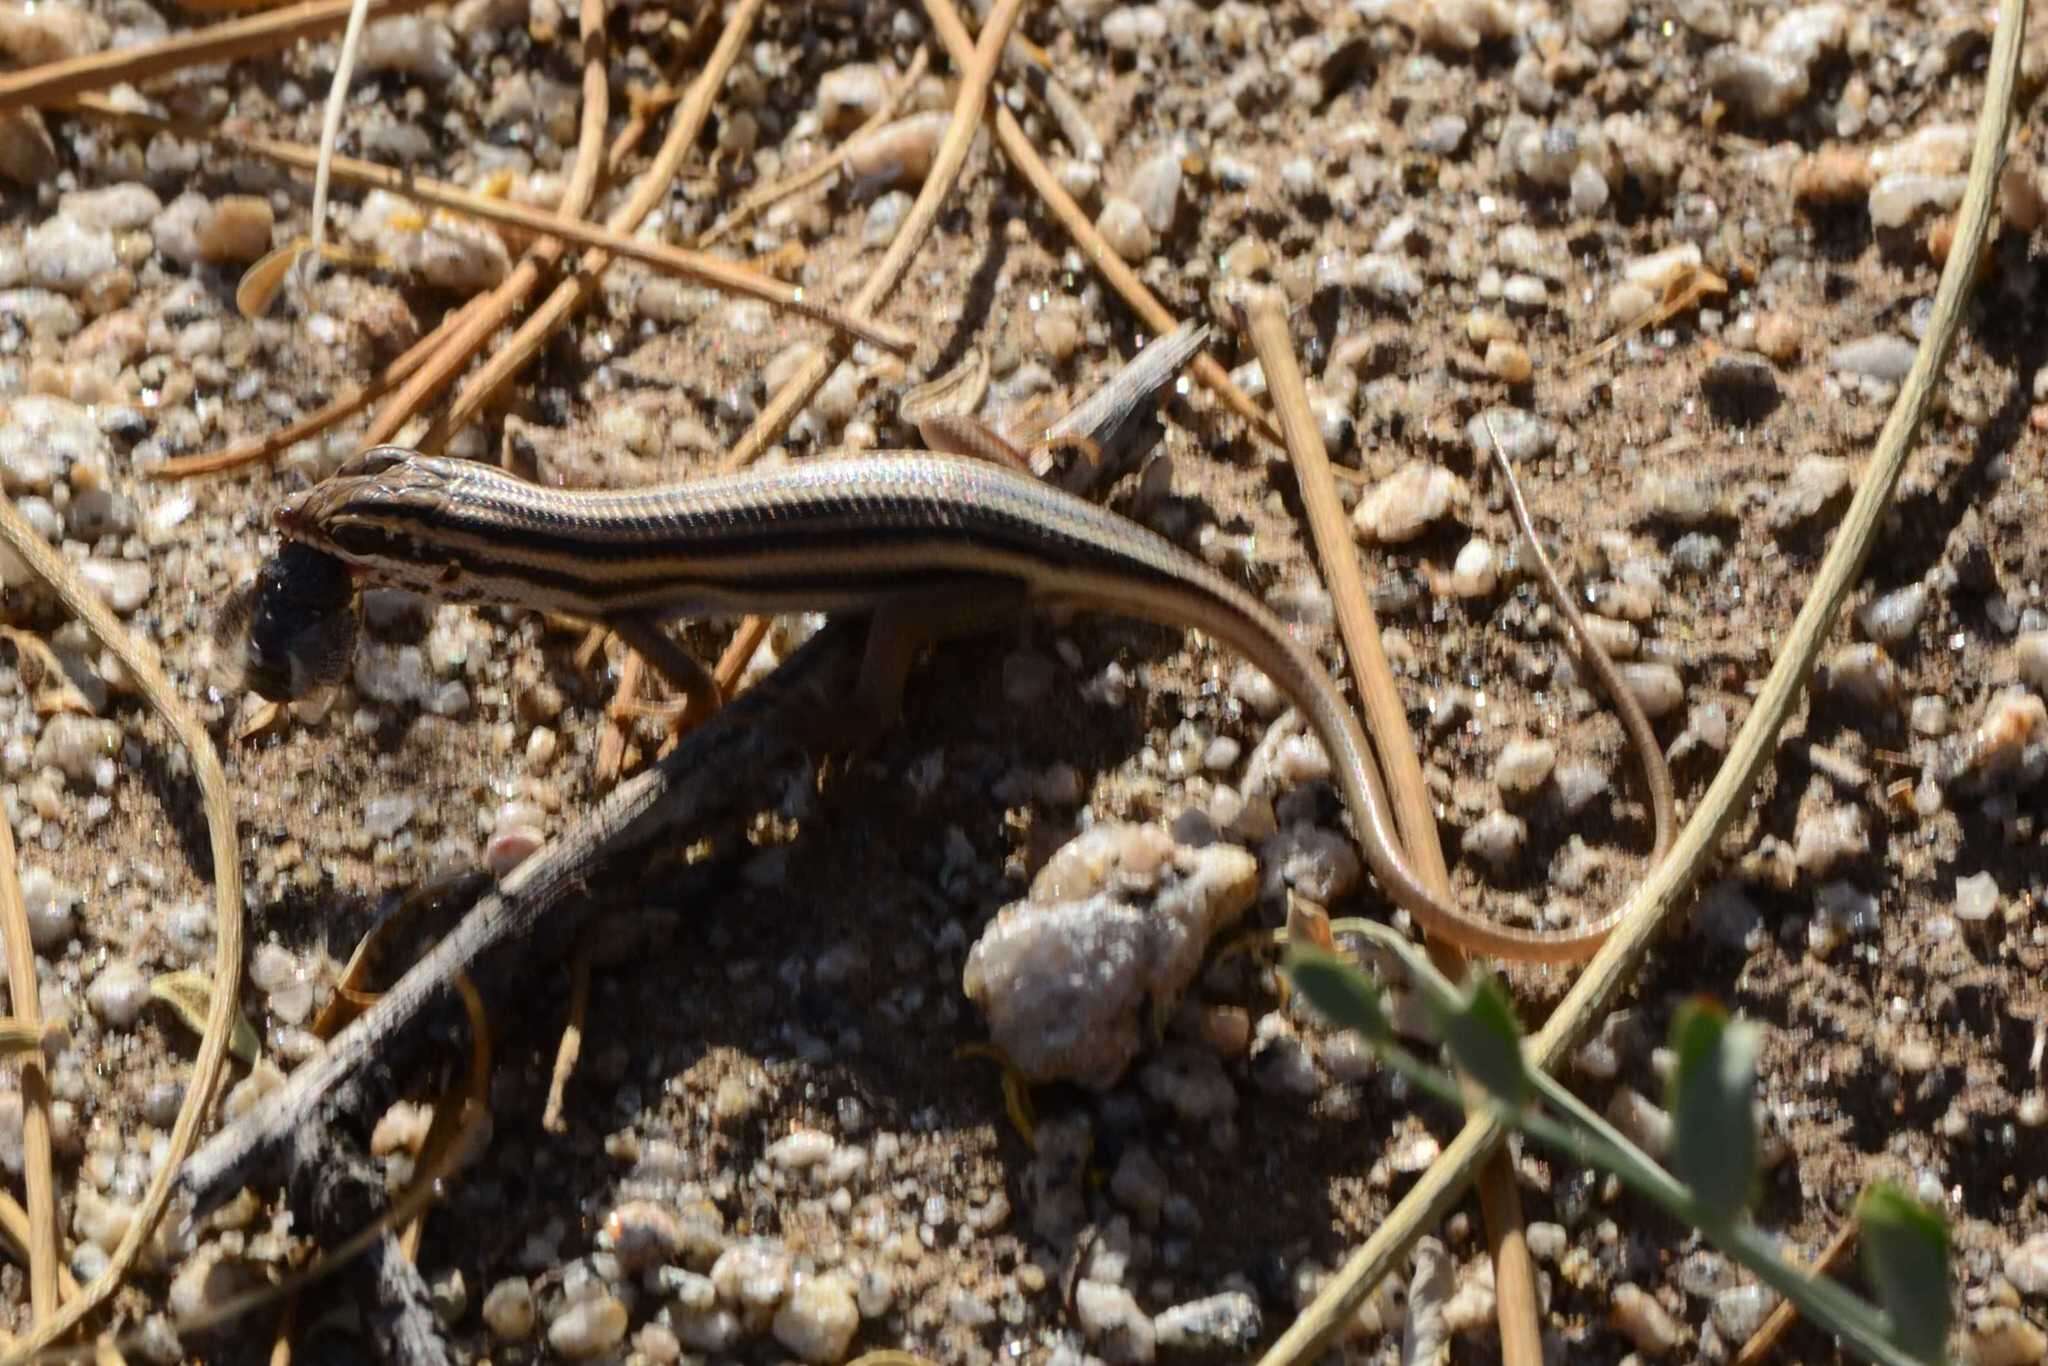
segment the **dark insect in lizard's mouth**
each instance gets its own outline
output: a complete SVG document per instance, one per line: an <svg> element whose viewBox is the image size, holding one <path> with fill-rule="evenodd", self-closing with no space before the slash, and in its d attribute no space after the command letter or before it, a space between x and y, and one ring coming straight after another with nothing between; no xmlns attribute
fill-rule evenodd
<svg viewBox="0 0 2048 1366"><path fill-rule="evenodd" d="M282 701L298 698L344 677L352 661L357 630L355 586L347 566L335 556L297 541L288 541L263 566L256 580L233 601L217 631L224 649L240 652L243 684L269 700Z"/></svg>

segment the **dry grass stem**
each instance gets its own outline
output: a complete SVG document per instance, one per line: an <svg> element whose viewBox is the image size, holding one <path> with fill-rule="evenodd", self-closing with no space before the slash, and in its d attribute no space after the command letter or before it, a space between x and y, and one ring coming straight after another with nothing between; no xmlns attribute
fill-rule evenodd
<svg viewBox="0 0 2048 1366"><path fill-rule="evenodd" d="M732 10L704 69L690 86L652 162L635 183L627 201L606 220L611 231L629 236L663 199L704 126L719 89L744 46L763 0L739 0ZM480 411L493 395L532 360L560 323L595 297L611 258L607 252L595 251L584 258L576 275L559 283L545 301L458 391L447 412L422 441L423 449L437 450Z"/></svg>
<svg viewBox="0 0 2048 1366"><path fill-rule="evenodd" d="M137 84L190 67L223 62L276 51L305 38L318 37L346 24L353 0L318 0L175 35L157 42L110 49L81 56L0 73L0 111L23 107L51 107L85 92L108 89L124 83ZM371 0L368 18L377 19L426 9L432 0Z"/></svg>
<svg viewBox="0 0 2048 1366"><path fill-rule="evenodd" d="M906 72L891 86L882 101L863 123L834 149L822 155L805 168L775 182L758 187L743 196L740 203L701 235L700 246L710 247L752 219L758 213L824 179L843 165L849 155L858 148L863 138L891 120L902 100L923 76L930 58L926 47L918 47Z"/></svg>
<svg viewBox="0 0 2048 1366"><path fill-rule="evenodd" d="M1452 888L1416 746L1365 588L1349 520L1345 517L1292 343L1284 301L1272 291L1260 291L1248 305L1250 332L1294 467L1310 531L1334 605L1339 632L1363 701L1363 711L1409 861L1434 892L1448 901ZM1511 1164L1504 1150L1490 1157L1479 1190L1494 1267L1502 1359L1509 1366L1542 1366L1542 1355L1533 1260L1527 1248L1521 1204ZM1453 944L1430 943L1431 959L1453 980L1461 980L1468 967L1464 956Z"/></svg>
<svg viewBox="0 0 2048 1366"><path fill-rule="evenodd" d="M369 0L353 0L323 114L321 136L314 172L313 199L310 212L310 251L303 263L304 281L310 285L317 276L326 239L326 214L332 167L344 107L352 78L367 14Z"/></svg>
<svg viewBox="0 0 2048 1366"><path fill-rule="evenodd" d="M30 1227L30 1216L18 1201L9 1193L0 1190L0 1240L4 1240L9 1252L16 1260L25 1264L29 1261ZM79 1287L68 1268L60 1264L58 1268L58 1285L60 1296L67 1300L76 1296Z"/></svg>
<svg viewBox="0 0 2048 1366"><path fill-rule="evenodd" d="M169 459L147 472L153 479L168 480L224 472L272 459L301 441L310 439L384 396L419 368L489 297L480 295L447 314L436 328L388 364L369 384L361 387L268 434L210 452Z"/></svg>
<svg viewBox="0 0 2048 1366"><path fill-rule="evenodd" d="M1109 246L1080 205L1061 186L1013 114L998 102L994 107L998 140L1011 162L1050 209L1076 245L1140 318L1157 333L1171 332L1179 322ZM1265 438L1277 445L1282 444L1281 434L1255 402L1237 386L1214 358L1204 353L1194 361L1194 375ZM952 0L925 0L928 13L956 63L963 63L973 44Z"/></svg>
<svg viewBox="0 0 2048 1366"><path fill-rule="evenodd" d="M1778 1343L1799 1317L1797 1306L1789 1300L1781 1300L1731 1361L1733 1366L1762 1366L1771 1359ZM1813 1275L1830 1275L1856 1245L1859 1225L1852 1216L1843 1222L1808 1270Z"/></svg>
<svg viewBox="0 0 2048 1366"><path fill-rule="evenodd" d="M60 1254L56 1216L50 1121L51 1094L44 1055L37 1049L18 1054L23 1108L22 1121L23 1174L27 1200L27 1247L33 1322L40 1324L50 1319L58 1309ZM40 995L27 914L17 875L17 853L9 820L0 817L0 943L4 943L7 977L14 1021L31 1031L40 1030Z"/></svg>
<svg viewBox="0 0 2048 1366"><path fill-rule="evenodd" d="M953 54L962 76L948 125L923 184L881 258L854 299L850 311L869 316L890 294L927 237L960 172L977 130L1009 35L1022 11L1024 0L996 0L978 43ZM832 345L815 351L764 407L753 424L726 456L726 469L748 465L779 438L840 361L842 348Z"/></svg>
<svg viewBox="0 0 2048 1366"><path fill-rule="evenodd" d="M563 1114L566 1088L573 1075L580 1053L588 1007L592 969L591 954L587 946L579 946L571 962L571 992L567 1018L559 1040L541 1122L544 1131L554 1134L566 1133L567 1127Z"/></svg>
<svg viewBox="0 0 2048 1366"><path fill-rule="evenodd" d="M461 319L445 341L378 411L364 434L363 445L372 446L392 439L400 429L454 378L524 302L566 249L562 239L550 236L531 243L508 275ZM603 0L583 0L579 7L579 28L585 59L576 155L558 207L561 218L577 219L589 208L605 165L617 166L637 145L649 122L637 113L629 118L605 155L603 137L609 106Z"/></svg>
<svg viewBox="0 0 2048 1366"><path fill-rule="evenodd" d="M639 262L665 274L676 275L728 293L750 297L822 323L893 352L906 353L915 347L910 332L810 299L805 291L750 266L697 250L632 236L631 229L590 224L565 207L552 213L360 159L336 156L331 164L335 180L358 187L381 190L456 214L556 240L553 256L559 257L564 243ZM293 142L237 134L180 121L127 112L103 100L87 98L73 102L74 109L141 127L207 141L310 173L320 161L318 151ZM586 262L585 272L600 268Z"/></svg>
<svg viewBox="0 0 2048 1366"><path fill-rule="evenodd" d="M1723 763L1666 857L1653 866L1626 905L1618 926L1528 1046L1531 1065L1550 1069L1562 1059L1627 983L1672 913L1681 906L1748 798L1800 696L1818 651L1858 579L1954 344L1991 216L2012 106L2026 15L2025 0L2002 0L1957 236L1966 249L1951 254L1943 269L1930 323L1833 542ZM1311 1360L1329 1343L1420 1234L1443 1219L1503 1132L1495 1119L1472 1118L1367 1240L1263 1357L1260 1366L1293 1366Z"/></svg>
<svg viewBox="0 0 2048 1366"><path fill-rule="evenodd" d="M201 797L210 843L216 899L216 955L212 999L204 1033L163 1158L102 1274L10 1347L5 1362L21 1363L71 1331L119 1288L165 1211L178 1170L194 1146L202 1117L219 1089L236 1020L243 953L243 897L233 804L224 771L205 728L189 711L156 660L155 652L132 637L98 596L9 501L0 501L0 539L49 587L103 648L110 651L187 751Z"/></svg>

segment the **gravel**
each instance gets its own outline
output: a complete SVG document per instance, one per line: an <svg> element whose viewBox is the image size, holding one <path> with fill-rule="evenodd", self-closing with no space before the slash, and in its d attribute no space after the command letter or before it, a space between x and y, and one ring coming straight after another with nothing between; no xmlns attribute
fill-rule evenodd
<svg viewBox="0 0 2048 1366"><path fill-rule="evenodd" d="M647 861L630 891L600 889L589 1011L558 1134L539 1127L564 999L545 964L497 1050L491 1142L459 1176L421 1261L458 1361L523 1355L846 1359L871 1344L949 1361L1256 1355L1439 1152L1449 1131L1400 1079L1277 991L1268 959L1240 952L1297 911L1384 915L1331 793L1329 763L1273 686L1212 640L1083 617L932 652L897 731L793 789L730 844ZM1055 2L1032 20L1067 105L1048 108L1037 71L1002 95L1119 254L1172 309L1223 323L1210 352L1260 393L1264 376L1226 321L1247 282L1283 290L1462 900L1510 922L1585 923L1639 882L1648 824L1639 780L1608 709L1557 632L1489 464L1490 417L1580 598L1656 715L1689 807L1729 749L1923 334L1981 84L1984 14L1949 4L1870 21L1849 7L1470 0L1351 7L1337 29L1260 5ZM82 119L0 114L0 174L22 188L0 246L0 485L155 650L219 739L236 786L252 942L243 1004L271 1059L224 1106L245 1109L302 1056L346 954L385 898L481 861L500 877L592 807L615 649L592 661L536 614L378 601L350 678L330 696L268 717L217 683L210 637L228 593L274 545L273 508L353 450L362 419L233 479L159 484L153 465L267 433L361 384L508 268L524 243L380 194L344 196L335 231L379 266L333 265L254 321L233 306L240 269L307 228L304 198L249 160ZM1760 1020L1773 1233L1810 1252L1870 1173L1843 1133L1888 1134L1886 1160L1956 1214L1959 1348L2001 1360L2041 1355L2027 1139L2048 1108L2011 1054L2016 1004L2029 1000L2041 793L2048 774L2048 555L2038 497L2040 150L2019 141L1973 318L1854 609L1710 886L1580 1061L1588 1101L1650 1136L1664 1128L1655 1047L1675 1002L1704 992ZM0 685L0 749L46 1007L70 1032L55 1058L60 1204L81 1277L104 1265L174 1116L193 1041L145 992L158 972L207 964L214 937L182 758L122 675L7 563L4 618L51 643L88 711L54 709L26 676ZM889 316L919 332L913 360L853 348L769 461L906 443L901 391L974 349L991 364L981 416L1022 442L1145 337L985 137ZM633 267L451 446L561 485L625 486L707 472L823 333ZM373 25L345 145L434 178L551 206L574 148L574 16L552 1L463 3ZM1572 1358L1723 1356L1773 1301L1660 1233L1635 1202L1564 1166L1525 1173L1554 1352ZM877 108L925 32L913 8L822 28L799 6L769 6L715 102L710 133L648 232L689 241L746 191L818 162ZM1165 443L1111 501L1206 556L1335 666L1330 600L1302 543L1296 481L1194 382L1165 406ZM827 182L770 207L713 248L838 300L856 289L907 212L947 121L943 63ZM157 89L177 115L312 142L333 40ZM250 1195L140 1291L186 1313L297 1261L281 1209ZM14 65L151 38L185 18L43 3L0 14L0 49ZM1478 1217L1443 1226L1434 1325L1453 1357L1492 1351ZM1034 1141L1013 1138L995 1069L956 1050L987 1038L1085 1086L1040 1090ZM615 105L688 57L681 32L622 16L610 62ZM1160 852L1041 897L1033 880L1077 845ZM1541 1016L1570 974L1507 969L1525 1018ZM1390 1353L1400 1311L1375 1302L1347 1352ZM0 1158L19 1155L20 1093L0 1088ZM641 763L663 737L651 721L628 731ZM491 1228L454 1260L446 1228Z"/></svg>

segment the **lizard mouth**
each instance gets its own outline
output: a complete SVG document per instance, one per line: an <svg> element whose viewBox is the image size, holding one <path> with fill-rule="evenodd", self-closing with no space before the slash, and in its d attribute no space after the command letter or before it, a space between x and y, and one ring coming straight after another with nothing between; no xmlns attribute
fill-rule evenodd
<svg viewBox="0 0 2048 1366"><path fill-rule="evenodd" d="M255 582L239 593L221 623L222 646L240 662L241 683L270 701L300 698L345 676L352 663L357 630L354 574L340 558L299 541L288 541L261 569Z"/></svg>

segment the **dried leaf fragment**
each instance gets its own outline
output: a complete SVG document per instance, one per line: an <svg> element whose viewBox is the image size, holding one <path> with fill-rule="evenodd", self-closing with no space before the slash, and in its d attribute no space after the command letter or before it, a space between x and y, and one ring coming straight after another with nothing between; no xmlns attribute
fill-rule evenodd
<svg viewBox="0 0 2048 1366"><path fill-rule="evenodd" d="M151 997L168 1005L196 1033L204 1034L206 1020L210 1011L213 986L210 977L199 971L189 969L157 976L150 982L149 991ZM230 1044L231 1054L248 1065L254 1066L261 1057L261 1043L253 1027L242 1013L237 1012Z"/></svg>

